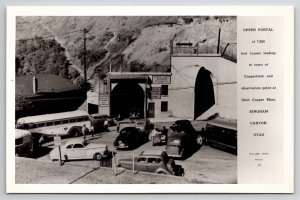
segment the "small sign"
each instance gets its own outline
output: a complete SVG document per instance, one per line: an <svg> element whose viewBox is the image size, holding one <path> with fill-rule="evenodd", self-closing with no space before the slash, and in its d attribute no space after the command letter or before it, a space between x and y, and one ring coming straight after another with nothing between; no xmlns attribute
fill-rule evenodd
<svg viewBox="0 0 300 200"><path fill-rule="evenodd" d="M152 99L161 99L161 87L152 87L151 96Z"/></svg>
<svg viewBox="0 0 300 200"><path fill-rule="evenodd" d="M171 76L167 75L153 75L152 82L156 84L170 84L171 82Z"/></svg>
<svg viewBox="0 0 300 200"><path fill-rule="evenodd" d="M55 136L54 139L54 145L57 146L61 145L62 144L61 139L61 137L59 136Z"/></svg>
<svg viewBox="0 0 300 200"><path fill-rule="evenodd" d="M99 104L100 107L108 107L109 105L109 96L107 95L100 95Z"/></svg>

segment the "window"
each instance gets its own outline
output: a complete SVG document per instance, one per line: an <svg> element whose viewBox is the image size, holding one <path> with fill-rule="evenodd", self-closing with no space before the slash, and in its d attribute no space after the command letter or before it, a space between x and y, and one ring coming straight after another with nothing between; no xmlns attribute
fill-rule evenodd
<svg viewBox="0 0 300 200"><path fill-rule="evenodd" d="M31 125L31 129L37 128L38 127L37 124L29 124Z"/></svg>
<svg viewBox="0 0 300 200"><path fill-rule="evenodd" d="M62 124L66 124L70 121L67 120L64 120L63 119Z"/></svg>
<svg viewBox="0 0 300 200"><path fill-rule="evenodd" d="M168 95L168 85L161 85L161 95Z"/></svg>
<svg viewBox="0 0 300 200"><path fill-rule="evenodd" d="M43 123L39 123L41 124L37 124L37 127L42 127L46 125Z"/></svg>
<svg viewBox="0 0 300 200"><path fill-rule="evenodd" d="M78 117L77 122L82 122L83 120L83 118L79 118Z"/></svg>
<svg viewBox="0 0 300 200"><path fill-rule="evenodd" d="M78 144L74 144L73 147L74 148L83 148L85 147L81 144L77 143Z"/></svg>
<svg viewBox="0 0 300 200"><path fill-rule="evenodd" d="M137 162L146 162L146 158L140 157L142 158L138 158Z"/></svg>
<svg viewBox="0 0 300 200"><path fill-rule="evenodd" d="M71 149L72 148L72 144L71 144L67 146L66 149Z"/></svg>
<svg viewBox="0 0 300 200"><path fill-rule="evenodd" d="M148 158L148 163L156 163L156 158Z"/></svg>
<svg viewBox="0 0 300 200"><path fill-rule="evenodd" d="M167 112L168 110L168 102L164 101L162 101L161 104L161 112Z"/></svg>
<svg viewBox="0 0 300 200"><path fill-rule="evenodd" d="M104 80L104 93L108 93L107 80Z"/></svg>
<svg viewBox="0 0 300 200"><path fill-rule="evenodd" d="M87 116L86 115L83 119L83 121L89 121L89 117Z"/></svg>
<svg viewBox="0 0 300 200"><path fill-rule="evenodd" d="M70 119L70 123L72 123L76 122L76 119Z"/></svg>
<svg viewBox="0 0 300 200"><path fill-rule="evenodd" d="M47 121L46 126L52 126L53 124L53 122L48 122Z"/></svg>
<svg viewBox="0 0 300 200"><path fill-rule="evenodd" d="M61 121L56 121L55 120L54 125L60 125L61 123Z"/></svg>

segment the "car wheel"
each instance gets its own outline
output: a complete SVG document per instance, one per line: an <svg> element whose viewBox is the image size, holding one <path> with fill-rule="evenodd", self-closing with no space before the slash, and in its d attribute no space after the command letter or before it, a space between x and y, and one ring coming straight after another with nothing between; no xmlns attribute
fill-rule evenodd
<svg viewBox="0 0 300 200"><path fill-rule="evenodd" d="M73 137L78 137L79 135L79 130L76 128L72 130L71 135Z"/></svg>
<svg viewBox="0 0 300 200"><path fill-rule="evenodd" d="M203 141L203 137L199 135L197 138L197 144L201 146L202 145L204 140Z"/></svg>
<svg viewBox="0 0 300 200"><path fill-rule="evenodd" d="M98 161L100 161L102 159L102 155L100 153L96 153L94 156L94 159Z"/></svg>

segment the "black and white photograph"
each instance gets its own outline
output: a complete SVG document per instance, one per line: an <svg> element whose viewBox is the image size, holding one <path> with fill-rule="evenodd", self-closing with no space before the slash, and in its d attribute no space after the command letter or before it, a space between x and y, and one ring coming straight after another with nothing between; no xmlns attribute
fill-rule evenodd
<svg viewBox="0 0 300 200"><path fill-rule="evenodd" d="M237 16L202 16L197 16L16 16L15 61L15 184L237 184L237 30Z"/></svg>

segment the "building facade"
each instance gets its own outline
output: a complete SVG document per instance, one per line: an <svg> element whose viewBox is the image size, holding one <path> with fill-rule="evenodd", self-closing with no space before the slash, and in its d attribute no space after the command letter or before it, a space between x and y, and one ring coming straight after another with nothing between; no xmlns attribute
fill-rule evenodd
<svg viewBox="0 0 300 200"><path fill-rule="evenodd" d="M106 114L114 116L118 116L124 118L132 116L137 116L153 118L161 118L170 116L169 97L169 90L171 83L171 72L110 72L105 79L99 82L99 92L88 92L88 111L90 114L95 113Z"/></svg>
<svg viewBox="0 0 300 200"><path fill-rule="evenodd" d="M236 45L231 48L233 56L227 57L225 55L226 47L222 53L210 53L204 54L199 52L198 44L194 47L189 43L181 43L175 44L171 43L171 52L170 56L171 72L110 72L105 79L99 82L99 92L93 93L88 93L88 109L89 113L97 113L125 117L135 115L152 118L158 118L171 117L191 119L208 119L212 116L219 116L231 119L236 119L237 99L237 80ZM187 48L182 46L188 44ZM182 45L177 48L178 44ZM227 46L230 46L228 42Z"/></svg>

